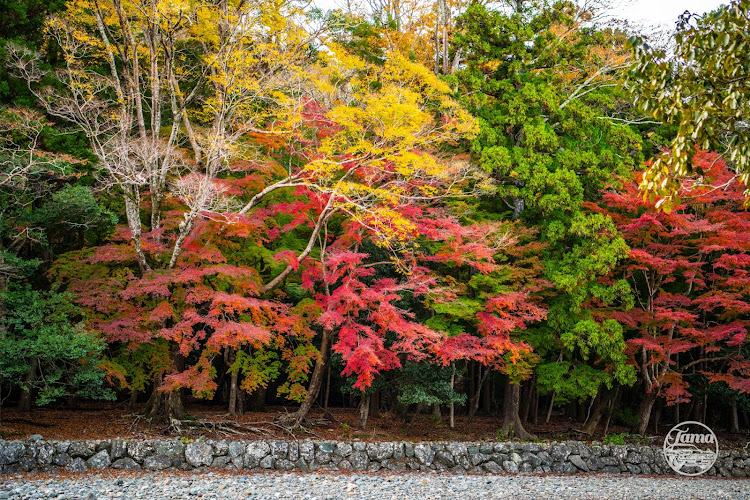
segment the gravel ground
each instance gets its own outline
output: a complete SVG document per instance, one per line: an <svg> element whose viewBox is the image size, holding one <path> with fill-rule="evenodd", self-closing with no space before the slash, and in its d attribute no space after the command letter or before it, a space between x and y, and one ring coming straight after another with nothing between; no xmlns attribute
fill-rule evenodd
<svg viewBox="0 0 750 500"><path fill-rule="evenodd" d="M113 473L108 472L60 476L0 476L0 500L49 498L66 499L172 499L198 497L210 499L245 498L264 499L353 499L374 498L381 500L395 498L424 499L440 499L457 498L462 500L491 498L534 499L561 498L582 499L729 499L750 498L750 480L737 480L698 478L616 476L601 474L568 476L510 475L462 475L419 473L384 474L296 473L243 474L197 473Z"/></svg>

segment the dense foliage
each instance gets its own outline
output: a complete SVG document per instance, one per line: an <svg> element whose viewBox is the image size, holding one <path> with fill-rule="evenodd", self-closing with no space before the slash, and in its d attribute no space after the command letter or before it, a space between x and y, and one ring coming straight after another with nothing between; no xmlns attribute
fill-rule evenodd
<svg viewBox="0 0 750 500"><path fill-rule="evenodd" d="M697 20L681 18L674 53L655 50L577 3L517 0L506 4L396 1L370 11L308 11L292 0L70 0L63 2L10 2L2 48L7 75L0 92L0 237L0 403L12 396L25 409L63 398L131 398L153 422L187 418L183 403L189 397L225 404L230 414L240 413L254 400L300 405L282 423L301 423L315 404L358 404L362 428L369 414L386 408L400 414L449 410L451 428L456 413L498 412L504 434L530 438L526 425L562 406L592 435L601 420L640 407L634 426L642 435L666 406L677 421L681 413L738 430L750 393L748 216L743 207L748 157L746 131L747 1L741 0Z"/></svg>

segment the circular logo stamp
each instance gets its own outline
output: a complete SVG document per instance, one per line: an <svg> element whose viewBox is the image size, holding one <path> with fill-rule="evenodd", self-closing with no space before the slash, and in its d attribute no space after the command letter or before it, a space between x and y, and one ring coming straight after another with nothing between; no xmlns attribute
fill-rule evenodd
<svg viewBox="0 0 750 500"><path fill-rule="evenodd" d="M718 456L718 441L714 433L708 426L696 421L685 421L674 426L666 435L663 447L665 458L670 467L679 474L689 476L695 476L703 474L713 466Z"/></svg>

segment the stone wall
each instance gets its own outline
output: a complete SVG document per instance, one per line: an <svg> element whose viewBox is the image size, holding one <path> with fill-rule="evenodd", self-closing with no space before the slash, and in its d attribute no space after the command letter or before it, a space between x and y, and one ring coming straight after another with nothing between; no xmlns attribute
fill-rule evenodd
<svg viewBox="0 0 750 500"><path fill-rule="evenodd" d="M672 474L664 458L661 447L630 445L619 446L594 444L588 445L578 442L549 443L491 442L470 443L446 442L378 442L251 440L147 440L65 441L47 442L40 438L21 441L0 441L0 473L82 471L91 469L156 470L173 469L188 470L209 468L298 471L322 470L399 471L449 471L457 473L560 473L600 472L634 474ZM747 450L721 451L715 465L706 475L728 477L750 477L750 458Z"/></svg>

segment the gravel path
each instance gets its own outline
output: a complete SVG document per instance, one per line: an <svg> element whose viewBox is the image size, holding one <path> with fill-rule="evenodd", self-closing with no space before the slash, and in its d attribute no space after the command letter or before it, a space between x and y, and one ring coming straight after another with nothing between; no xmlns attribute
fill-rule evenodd
<svg viewBox="0 0 750 500"><path fill-rule="evenodd" d="M0 476L0 500L49 498L66 499L171 499L200 497L210 499L248 498L259 499L392 499L443 499L456 498L462 500L491 498L534 499L561 498L582 499L729 499L750 498L750 480L693 478L617 476L603 474L566 476L510 475L503 476L434 474L426 473L381 474L297 473L242 474L198 473L108 473L71 475L63 478L50 476Z"/></svg>

